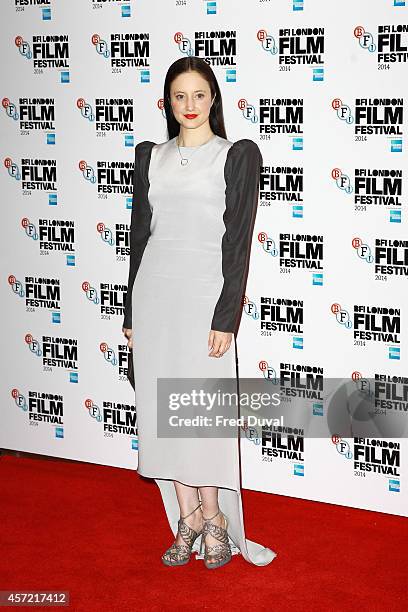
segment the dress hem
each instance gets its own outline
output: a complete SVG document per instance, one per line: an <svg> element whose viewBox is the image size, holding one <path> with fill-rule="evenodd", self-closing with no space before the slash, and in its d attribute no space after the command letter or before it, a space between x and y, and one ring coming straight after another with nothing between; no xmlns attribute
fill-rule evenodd
<svg viewBox="0 0 408 612"><path fill-rule="evenodd" d="M136 469L136 472L141 476L155 480L166 480L179 482L181 484L192 487L196 488L207 487L207 486L220 488L238 492L240 488L234 487L226 487L225 485L210 483L212 484L195 484L183 481L176 478L172 476L156 476L145 473Z"/></svg>

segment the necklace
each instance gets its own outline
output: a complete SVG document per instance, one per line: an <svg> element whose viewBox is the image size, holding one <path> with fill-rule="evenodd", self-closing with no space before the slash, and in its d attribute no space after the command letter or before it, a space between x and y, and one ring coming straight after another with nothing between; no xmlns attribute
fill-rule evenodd
<svg viewBox="0 0 408 612"><path fill-rule="evenodd" d="M176 142L178 150L179 153L181 158L180 162L182 166L185 166L190 160L184 157L180 150L180 148L178 142L178 137L176 137ZM212 135L210 139L201 145L200 144L192 154L193 155L203 146L212 140L215 136L216 135Z"/></svg>

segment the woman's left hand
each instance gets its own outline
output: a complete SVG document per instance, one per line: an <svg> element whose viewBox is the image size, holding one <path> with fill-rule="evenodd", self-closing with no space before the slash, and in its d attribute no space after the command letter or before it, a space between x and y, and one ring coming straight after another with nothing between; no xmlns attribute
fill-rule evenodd
<svg viewBox="0 0 408 612"><path fill-rule="evenodd" d="M232 340L232 332L223 332L212 330L209 332L208 345L208 350L210 351L208 356L213 357L221 357L229 348L231 344Z"/></svg>

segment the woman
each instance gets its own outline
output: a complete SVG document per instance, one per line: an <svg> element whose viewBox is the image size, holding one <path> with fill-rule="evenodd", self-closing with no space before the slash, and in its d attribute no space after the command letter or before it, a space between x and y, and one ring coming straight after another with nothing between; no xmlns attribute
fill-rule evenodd
<svg viewBox="0 0 408 612"><path fill-rule="evenodd" d="M226 139L220 90L212 69L199 57L186 57L175 61L168 70L164 86L164 100L169 140L158 144L145 140L135 147L134 189L130 236L130 265L123 331L133 354L139 445L138 473L155 479L160 489L170 526L176 538L161 558L166 565L183 565L189 561L194 550L210 570L230 562L231 555L241 553L246 560L257 565L267 565L276 555L273 551L245 538L241 497L238 438L157 438L156 378L236 378L236 337L241 315L258 194L259 170L262 160L258 146L252 140L242 139L233 144Z"/></svg>

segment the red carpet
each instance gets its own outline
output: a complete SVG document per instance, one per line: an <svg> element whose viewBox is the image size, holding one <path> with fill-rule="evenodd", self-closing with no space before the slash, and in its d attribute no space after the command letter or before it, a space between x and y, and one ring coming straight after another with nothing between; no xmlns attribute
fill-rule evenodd
<svg viewBox="0 0 408 612"><path fill-rule="evenodd" d="M237 556L225 567L210 571L194 558L184 567L166 568L159 557L173 539L165 517L159 490L154 482L142 478L132 471L76 462L7 456L0 458L2 509L2 553L0 559L0 590L65 590L70 592L71 602L69 609L88 612L101 611L232 609L324 611L401 611L407 609L408 522L406 518L250 491L243 491L244 509L247 520L247 537L272 547L279 555L268 567L254 567Z"/></svg>

